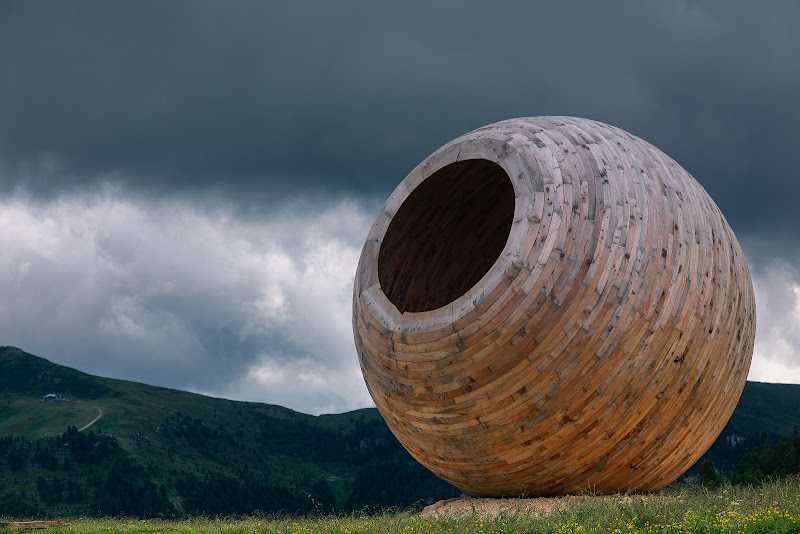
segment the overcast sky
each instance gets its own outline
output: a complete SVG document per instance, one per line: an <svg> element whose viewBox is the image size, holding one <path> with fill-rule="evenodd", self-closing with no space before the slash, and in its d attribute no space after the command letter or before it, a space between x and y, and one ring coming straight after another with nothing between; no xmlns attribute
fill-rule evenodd
<svg viewBox="0 0 800 534"><path fill-rule="evenodd" d="M87 372L238 399L280 404L308 413L338 412L372 405L357 364L350 323L352 278L369 225L392 190L416 164L444 143L482 125L518 116L575 115L616 125L658 146L692 173L721 208L742 244L756 284L758 323L752 380L800 383L800 178L800 2L783 2L437 2L207 2L1 2L0 17L0 345L11 345Z"/></svg>

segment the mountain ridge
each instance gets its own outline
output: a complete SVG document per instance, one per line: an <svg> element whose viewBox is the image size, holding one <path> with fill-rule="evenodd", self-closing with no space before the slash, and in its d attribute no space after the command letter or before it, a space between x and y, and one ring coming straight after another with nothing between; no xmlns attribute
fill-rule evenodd
<svg viewBox="0 0 800 534"><path fill-rule="evenodd" d="M0 456L0 513L23 505L39 513L95 513L99 511L146 515L167 515L179 513L245 513L280 510L308 511L319 506L340 510L359 510L365 507L406 506L457 496L461 493L420 466L397 442L375 407L336 414L310 415L277 405L231 400L125 380L94 376L27 353L17 347L0 347ZM794 424L800 422L800 385L748 382L730 421L704 458L711 458L721 471L732 472L742 455L763 443L767 434L790 434ZM140 510L123 494L109 501L108 478L124 476L151 488L150 509ZM63 478L90 481L74 482L73 501L66 501L67 490L60 491L54 501L50 485ZM56 393L85 402L42 403L42 395ZM87 446L109 451L107 456L88 460L79 453ZM96 416L100 408L104 416L84 433L75 432ZM681 479L688 482L696 472L696 465ZM210 500L206 495L229 495L230 497ZM64 469L68 459L72 466L69 477ZM3 452L3 439L12 444ZM4 497L2 487L10 488Z"/></svg>
<svg viewBox="0 0 800 534"><path fill-rule="evenodd" d="M229 400L130 381L92 376L27 353L15 347L0 347L0 450L0 516L6 498L8 511L24 506L41 513L49 495L47 482L37 483L38 477L56 481L64 477L64 463L70 458L71 474L89 482L76 482L83 497L75 503L55 500L48 505L61 513L65 506L80 506L83 513L103 512L152 515L152 509L163 515L177 512L219 514L285 510L306 512L317 506L356 510L369 506L406 506L461 494L420 466L394 439L375 407L338 414L309 415L277 405ZM168 507L161 498L147 498L153 508L139 510L128 494L115 497L111 511L102 499L111 489L98 485L109 477L138 478L142 487L161 487L170 495ZM97 448L114 452L81 464L59 447L75 445L79 450ZM74 402L42 402L43 394L58 393ZM76 431L96 417L100 408L104 416L83 434ZM12 439L12 443L4 454L2 439ZM393 478L407 483L396 485L389 483ZM228 498L209 499L210 494ZM3 487L11 488L4 498Z"/></svg>

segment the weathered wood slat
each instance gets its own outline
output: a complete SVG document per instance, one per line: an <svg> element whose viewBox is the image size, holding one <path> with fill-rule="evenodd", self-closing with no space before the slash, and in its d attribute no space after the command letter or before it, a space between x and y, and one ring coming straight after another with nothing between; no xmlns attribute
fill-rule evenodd
<svg viewBox="0 0 800 534"><path fill-rule="evenodd" d="M500 122L463 135L433 153L407 176L388 200L367 236L355 278L353 319L356 347L369 392L393 432L414 457L442 478L474 496L553 495L581 491L652 491L672 482L706 451L727 422L743 389L751 359L755 328L755 302L748 268L732 230L703 188L677 163L651 145L619 129L593 121L569 117L537 117Z"/></svg>

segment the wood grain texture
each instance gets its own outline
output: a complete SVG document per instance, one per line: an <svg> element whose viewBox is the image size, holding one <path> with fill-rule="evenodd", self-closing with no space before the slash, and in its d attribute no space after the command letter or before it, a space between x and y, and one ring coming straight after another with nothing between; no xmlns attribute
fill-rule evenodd
<svg viewBox="0 0 800 534"><path fill-rule="evenodd" d="M755 329L755 300L747 264L731 228L703 188L679 164L645 141L606 124L574 117L538 117L506 120L476 130L446 144L415 168L395 190L374 222L363 248L354 283L353 327L360 364L369 392L393 433L416 459L442 478L473 496L555 495L583 491L655 491L676 479L705 452L726 424L743 390L751 359Z"/></svg>

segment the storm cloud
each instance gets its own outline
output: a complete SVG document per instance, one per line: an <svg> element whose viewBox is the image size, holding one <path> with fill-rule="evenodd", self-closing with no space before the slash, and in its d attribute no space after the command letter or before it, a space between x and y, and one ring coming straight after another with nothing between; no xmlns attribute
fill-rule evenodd
<svg viewBox="0 0 800 534"><path fill-rule="evenodd" d="M212 2L62 3L10 2L0 11L0 155L5 169L4 184L46 194L113 178L135 189L198 191L204 187L265 201L295 194L387 194L416 163L442 144L466 131L505 118L534 115L577 115L608 122L645 138L675 158L702 182L735 225L797 224L786 214L792 194L800 193L800 181L788 179L798 138L800 71L796 66L800 44L800 6L795 2L656 3L626 2L538 5L519 1L490 6L480 2L376 4L372 2L224 3Z"/></svg>
<svg viewBox="0 0 800 534"><path fill-rule="evenodd" d="M234 398L300 406L315 413L360 408L370 401L354 360L350 316L353 274L368 221L361 208L353 203L328 206L310 217L311 206L288 205L281 211L259 221L242 221L224 206L211 214L177 202L139 204L120 198L107 188L93 196L70 196L43 203L15 199L0 203L1 294L0 335L5 342L89 372L210 393L228 392Z"/></svg>
<svg viewBox="0 0 800 534"><path fill-rule="evenodd" d="M715 200L741 240L756 284L759 322L752 378L771 381L800 376L796 288L800 287L800 225L795 206L800 190L794 155L800 143L800 68L800 4L793 2L593 2L561 3L403 2L389 5L371 2L18 2L0 3L0 321L0 341L91 372L232 397L285 404L307 412L338 411L370 404L358 372L349 321L350 286L360 247L372 218L398 182L423 158L454 137L488 123L517 116L576 115L610 123L652 142L691 172Z"/></svg>

